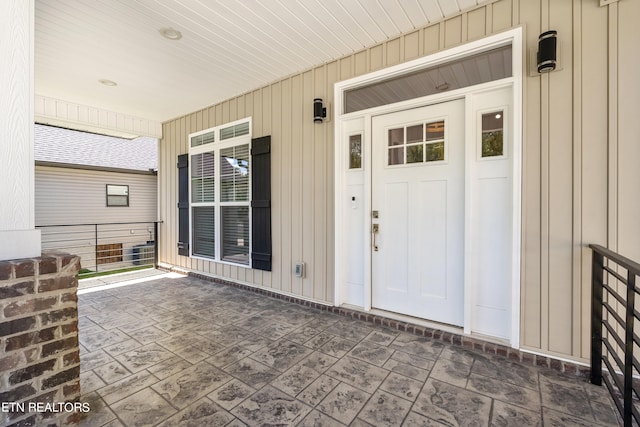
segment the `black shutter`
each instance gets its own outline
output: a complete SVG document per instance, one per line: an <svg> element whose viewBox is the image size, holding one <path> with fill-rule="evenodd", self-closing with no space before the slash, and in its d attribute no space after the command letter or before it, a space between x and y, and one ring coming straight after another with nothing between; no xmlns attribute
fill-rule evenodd
<svg viewBox="0 0 640 427"><path fill-rule="evenodd" d="M252 210L252 251L251 255L252 263L252 268L260 270L271 271L272 262L271 213L271 176L270 148L271 136L260 137L252 140L251 152L252 156L251 169L252 200L251 204Z"/></svg>
<svg viewBox="0 0 640 427"><path fill-rule="evenodd" d="M178 255L189 256L189 185L188 154L183 154L178 156L178 234Z"/></svg>

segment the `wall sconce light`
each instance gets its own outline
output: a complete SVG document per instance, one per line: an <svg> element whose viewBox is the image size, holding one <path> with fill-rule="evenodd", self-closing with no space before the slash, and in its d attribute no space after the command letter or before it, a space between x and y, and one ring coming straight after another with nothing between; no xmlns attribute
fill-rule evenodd
<svg viewBox="0 0 640 427"><path fill-rule="evenodd" d="M314 110L314 122L317 123L322 123L324 118L326 118L327 114L327 109L323 107L323 103L321 98L315 98L313 102Z"/></svg>
<svg viewBox="0 0 640 427"><path fill-rule="evenodd" d="M555 70L557 65L557 31L551 30L540 34L538 41L537 64L537 69L538 73L547 73Z"/></svg>

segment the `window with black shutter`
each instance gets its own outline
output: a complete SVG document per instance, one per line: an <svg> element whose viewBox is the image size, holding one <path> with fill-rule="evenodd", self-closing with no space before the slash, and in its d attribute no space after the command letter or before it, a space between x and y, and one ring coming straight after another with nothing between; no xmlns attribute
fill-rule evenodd
<svg viewBox="0 0 640 427"><path fill-rule="evenodd" d="M271 215L271 164L270 159L271 137L267 136L260 138L252 139L252 200L251 204L252 212L252 268L257 269L271 271L272 260Z"/></svg>
<svg viewBox="0 0 640 427"><path fill-rule="evenodd" d="M251 140L251 120L244 120L216 127L189 135L190 146L189 154L179 156L179 254L188 256L248 266L258 269L271 270L270 172L270 136Z"/></svg>
<svg viewBox="0 0 640 427"><path fill-rule="evenodd" d="M189 256L189 179L188 154L183 154L178 156L178 160L177 164L178 170L178 254L184 256Z"/></svg>

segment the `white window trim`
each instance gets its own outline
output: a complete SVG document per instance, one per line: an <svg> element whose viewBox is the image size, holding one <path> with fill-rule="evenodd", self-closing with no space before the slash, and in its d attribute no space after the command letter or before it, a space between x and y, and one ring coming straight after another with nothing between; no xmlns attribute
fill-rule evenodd
<svg viewBox="0 0 640 427"><path fill-rule="evenodd" d="M249 117L188 134L189 158L189 166L188 170L189 182L189 257L195 259L247 268L252 268L251 254L252 250L252 215L251 206L252 194L251 175L252 171L251 158L252 118ZM220 150L241 145L249 145L249 191L248 202L220 202L221 173L220 162ZM222 247L222 233L221 206L249 206L249 255L248 264L239 263L223 260L221 255ZM192 202L192 180L191 171L192 165L191 156L207 152L214 152L214 202ZM211 258L193 253L193 208L201 206L214 206L214 215L215 257ZM249 122L249 133L220 141L220 130L227 127ZM197 146L191 148L191 137L214 132L214 142Z"/></svg>

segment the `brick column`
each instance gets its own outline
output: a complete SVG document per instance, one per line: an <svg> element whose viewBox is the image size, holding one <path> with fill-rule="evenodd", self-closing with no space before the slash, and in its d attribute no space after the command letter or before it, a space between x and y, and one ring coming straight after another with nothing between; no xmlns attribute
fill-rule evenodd
<svg viewBox="0 0 640 427"><path fill-rule="evenodd" d="M58 253L43 253L42 257L9 261L0 261L0 425L55 425L60 426L76 424L78 419L73 409L80 396L80 364L78 338L77 292L80 257Z"/></svg>

